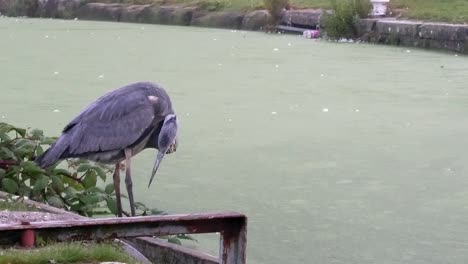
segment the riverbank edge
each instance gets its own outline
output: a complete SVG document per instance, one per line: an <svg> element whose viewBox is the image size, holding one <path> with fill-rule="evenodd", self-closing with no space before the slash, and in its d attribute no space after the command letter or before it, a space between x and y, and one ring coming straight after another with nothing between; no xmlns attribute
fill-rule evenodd
<svg viewBox="0 0 468 264"><path fill-rule="evenodd" d="M266 10L256 10L247 12L235 11L210 11L197 7L173 5L162 6L152 5L134 5L122 4L90 3L86 0L37 0L36 4L20 7L15 4L16 0L0 0L0 13L10 16L24 16L50 18L73 19L138 23L221 28L241 30L259 31L273 28L268 26L272 18ZM468 55L468 25L404 20L399 20L392 18L372 18L370 19L360 19L357 24L358 36L360 40L371 43L449 51ZM278 23L282 25L308 29L315 28L320 25L320 20L324 10L316 9L307 9L303 10L286 10Z"/></svg>

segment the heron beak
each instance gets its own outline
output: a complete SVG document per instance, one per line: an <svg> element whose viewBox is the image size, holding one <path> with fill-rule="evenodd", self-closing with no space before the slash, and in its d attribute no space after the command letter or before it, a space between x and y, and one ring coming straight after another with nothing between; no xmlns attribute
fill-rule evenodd
<svg viewBox="0 0 468 264"><path fill-rule="evenodd" d="M165 154L165 152L163 151L159 151L156 158L152 172L152 174L149 182L148 187L149 188L153 180L154 176L155 176L161 162Z"/></svg>

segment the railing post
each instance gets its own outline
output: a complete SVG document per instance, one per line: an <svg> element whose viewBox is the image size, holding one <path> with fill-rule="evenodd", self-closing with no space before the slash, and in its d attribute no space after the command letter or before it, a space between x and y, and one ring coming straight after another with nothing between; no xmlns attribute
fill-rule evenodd
<svg viewBox="0 0 468 264"><path fill-rule="evenodd" d="M220 240L219 261L220 264L246 264L246 239L247 219L245 218L237 224L234 225L228 230L221 232Z"/></svg>

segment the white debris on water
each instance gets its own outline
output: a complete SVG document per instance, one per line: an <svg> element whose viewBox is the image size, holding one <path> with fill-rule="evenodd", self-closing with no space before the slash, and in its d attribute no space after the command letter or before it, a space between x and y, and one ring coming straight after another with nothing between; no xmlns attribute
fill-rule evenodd
<svg viewBox="0 0 468 264"><path fill-rule="evenodd" d="M76 17L73 19L76 21L79 19Z"/></svg>
<svg viewBox="0 0 468 264"><path fill-rule="evenodd" d="M325 76L322 72L322 74L320 74L320 77L324 77Z"/></svg>
<svg viewBox="0 0 468 264"><path fill-rule="evenodd" d="M46 38L49 38L49 36L47 35L43 36Z"/></svg>
<svg viewBox="0 0 468 264"><path fill-rule="evenodd" d="M218 66L222 66L222 63L218 63Z"/></svg>
<svg viewBox="0 0 468 264"><path fill-rule="evenodd" d="M61 111L57 109L56 109L52 111L55 113L57 113Z"/></svg>
<svg viewBox="0 0 468 264"><path fill-rule="evenodd" d="M271 113L272 115L276 115L278 113L276 111L272 111Z"/></svg>
<svg viewBox="0 0 468 264"><path fill-rule="evenodd" d="M145 29L144 25L142 28L141 26L141 30L144 30Z"/></svg>
<svg viewBox="0 0 468 264"><path fill-rule="evenodd" d="M238 31L236 30L232 30L229 32L235 33Z"/></svg>
<svg viewBox="0 0 468 264"><path fill-rule="evenodd" d="M218 38L213 38L213 41L216 41L217 39Z"/></svg>
<svg viewBox="0 0 468 264"><path fill-rule="evenodd" d="M230 118L229 117L228 122L232 122L232 119Z"/></svg>
<svg viewBox="0 0 468 264"><path fill-rule="evenodd" d="M58 75L59 73L60 72L56 71L55 70L54 75Z"/></svg>
<svg viewBox="0 0 468 264"><path fill-rule="evenodd" d="M275 68L279 68L280 67L277 63L275 66Z"/></svg>
<svg viewBox="0 0 468 264"><path fill-rule="evenodd" d="M3 115L0 117L3 119L7 118Z"/></svg>
<svg viewBox="0 0 468 264"><path fill-rule="evenodd" d="M458 54L453 55L456 57L458 57Z"/></svg>
<svg viewBox="0 0 468 264"><path fill-rule="evenodd" d="M97 77L99 78L104 78L104 74L103 76L102 74Z"/></svg>
<svg viewBox="0 0 468 264"><path fill-rule="evenodd" d="M360 110L359 109L355 109L355 112L360 112Z"/></svg>
<svg viewBox="0 0 468 264"><path fill-rule="evenodd" d="M279 51L279 49L278 48L274 48L273 51Z"/></svg>
<svg viewBox="0 0 468 264"><path fill-rule="evenodd" d="M186 113L186 116L190 116L190 113Z"/></svg>
<svg viewBox="0 0 468 264"><path fill-rule="evenodd" d="M322 111L324 112L328 112L330 110L327 108L323 108Z"/></svg>
<svg viewBox="0 0 468 264"><path fill-rule="evenodd" d="M289 43L286 45L290 46L293 44Z"/></svg>
<svg viewBox="0 0 468 264"><path fill-rule="evenodd" d="M406 52L407 53L411 53L411 50L407 49Z"/></svg>

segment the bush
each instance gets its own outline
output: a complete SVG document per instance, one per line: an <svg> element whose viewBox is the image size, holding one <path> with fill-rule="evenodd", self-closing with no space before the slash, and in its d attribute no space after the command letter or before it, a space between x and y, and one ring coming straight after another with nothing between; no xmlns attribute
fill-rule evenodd
<svg viewBox="0 0 468 264"><path fill-rule="evenodd" d="M289 5L289 0L263 0L265 8L266 8L271 15L272 17L272 23L277 23L281 18L283 9L287 8Z"/></svg>
<svg viewBox="0 0 468 264"><path fill-rule="evenodd" d="M333 11L332 14L324 14L323 21L323 27L328 37L333 39L348 38L354 38L357 34L356 23L359 18L364 18L368 16L370 11L372 7L369 0L331 0L331 3Z"/></svg>
<svg viewBox="0 0 468 264"><path fill-rule="evenodd" d="M85 216L91 216L97 212L116 214L116 199L112 180L103 188L99 186L107 180L107 176L113 174L113 167L94 163L84 160L77 159L69 160L60 164L43 169L37 166L33 160L37 156L43 153L45 147L54 142L55 138L45 137L42 130L34 129L29 131L4 123L0 123L0 190L21 197L27 197L36 201L46 203L52 206L75 212ZM135 203L140 214L151 214L151 210L141 203Z"/></svg>

